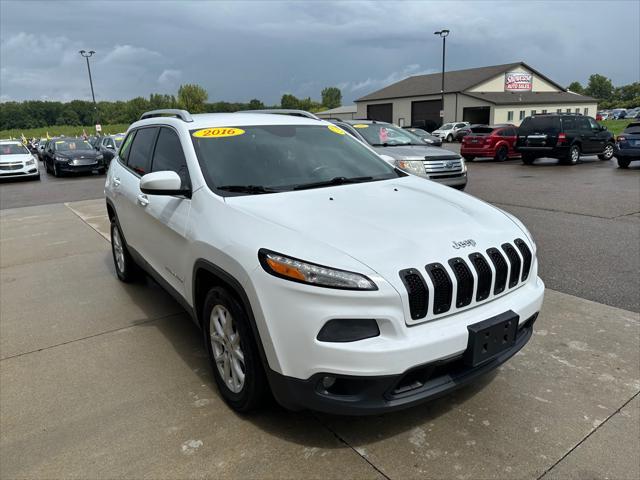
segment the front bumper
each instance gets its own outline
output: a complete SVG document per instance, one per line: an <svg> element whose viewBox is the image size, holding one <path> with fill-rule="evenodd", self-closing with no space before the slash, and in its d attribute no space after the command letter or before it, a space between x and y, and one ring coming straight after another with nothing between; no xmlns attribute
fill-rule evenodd
<svg viewBox="0 0 640 480"><path fill-rule="evenodd" d="M77 165L61 162L57 163L59 171L66 173L82 173L91 172L100 168L104 168L102 161L96 161L90 164L85 164Z"/></svg>
<svg viewBox="0 0 640 480"><path fill-rule="evenodd" d="M474 381L480 377L494 370L522 349L532 336L533 325L537 317L536 313L519 325L515 344L492 359L475 367L466 366L461 355L421 365L410 369L399 375L375 376L371 377L337 376L334 385L328 389L323 386L323 380L327 375L323 373L316 374L305 381L268 371L269 381L274 395L280 404L292 410L310 409L334 414L351 415L373 415L408 408L445 395Z"/></svg>
<svg viewBox="0 0 640 480"><path fill-rule="evenodd" d="M39 172L38 168L36 163L36 165L25 166L19 169L11 170L4 170L0 169L0 178L4 179L5 178L9 179L12 178L34 178L39 177Z"/></svg>
<svg viewBox="0 0 640 480"><path fill-rule="evenodd" d="M455 173L439 175L431 175L427 177L428 179L439 183L448 186L459 188L466 186L467 182L467 171L462 173Z"/></svg>

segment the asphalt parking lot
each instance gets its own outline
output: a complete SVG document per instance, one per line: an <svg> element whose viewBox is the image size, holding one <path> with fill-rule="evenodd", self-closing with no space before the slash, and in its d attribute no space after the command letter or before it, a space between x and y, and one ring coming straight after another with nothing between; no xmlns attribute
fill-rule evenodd
<svg viewBox="0 0 640 480"><path fill-rule="evenodd" d="M576 478L640 479L640 279L640 166L618 171L614 163L588 158L571 168L547 160L528 168L516 160L503 163L480 161L470 164L468 192L515 214L530 228L538 244L541 274L548 288L533 340L519 354L484 381L436 401L403 412L367 418L337 417L310 412L290 413L275 405L250 416L240 416L229 410L217 394L199 332L176 303L152 282L125 286L116 279L111 260L106 214L101 196L104 177L44 178L41 182L0 184L0 478L176 478L209 477L234 478Z"/></svg>

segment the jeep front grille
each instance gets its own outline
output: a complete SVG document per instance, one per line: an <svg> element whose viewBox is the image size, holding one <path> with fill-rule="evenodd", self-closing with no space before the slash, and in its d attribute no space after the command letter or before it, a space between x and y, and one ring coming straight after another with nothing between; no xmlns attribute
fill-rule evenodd
<svg viewBox="0 0 640 480"><path fill-rule="evenodd" d="M407 269L400 272L400 277L407 290L411 317L415 320L417 319L424 318L428 312L428 306L429 292L421 274L416 269Z"/></svg>
<svg viewBox="0 0 640 480"><path fill-rule="evenodd" d="M425 281L419 270L411 268L400 270L400 277L408 293L410 314L413 321L429 316L429 298L433 296L432 316L448 313L453 306L458 310L472 305L475 291L475 303L486 301L508 290L515 288L529 277L533 261L533 256L529 247L521 238L514 240L515 247L510 243L501 244L502 253L498 248L490 248L486 250L486 255L480 252L473 252L468 255L468 260L460 257L451 258L447 261L448 269L445 265L435 262L424 266L430 282Z"/></svg>
<svg viewBox="0 0 640 480"><path fill-rule="evenodd" d="M518 248L523 259L523 265L521 281L525 281L528 277L529 271L531 266L532 256L531 252L526 244L522 239L518 238L514 242Z"/></svg>
<svg viewBox="0 0 640 480"><path fill-rule="evenodd" d="M466 263L463 259L458 257L452 259L448 262L452 269L456 278L457 282L456 308L461 308L470 304L473 296L474 283L474 279L472 274Z"/></svg>
<svg viewBox="0 0 640 480"><path fill-rule="evenodd" d="M433 263L426 266L427 272L434 286L434 304L433 308L434 314L439 314L447 312L450 308L451 304L452 290L452 282L444 266L439 263Z"/></svg>
<svg viewBox="0 0 640 480"><path fill-rule="evenodd" d="M487 253L492 262L496 272L496 277L494 287L494 295L497 295L503 292L505 288L507 279L508 266L504 258L497 248L491 248L487 250Z"/></svg>

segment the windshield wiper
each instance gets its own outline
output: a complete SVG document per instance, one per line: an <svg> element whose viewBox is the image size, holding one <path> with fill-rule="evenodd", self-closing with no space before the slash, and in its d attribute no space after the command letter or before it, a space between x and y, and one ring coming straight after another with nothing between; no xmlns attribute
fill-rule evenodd
<svg viewBox="0 0 640 480"><path fill-rule="evenodd" d="M374 178L370 176L354 177L347 178L349 177L339 176L325 181L296 185L292 190L299 190L317 188L329 186L358 183L368 181Z"/></svg>
<svg viewBox="0 0 640 480"><path fill-rule="evenodd" d="M243 193L256 194L269 193L273 193L280 192L280 190L260 185L223 185L221 186L217 186L216 189L225 191Z"/></svg>

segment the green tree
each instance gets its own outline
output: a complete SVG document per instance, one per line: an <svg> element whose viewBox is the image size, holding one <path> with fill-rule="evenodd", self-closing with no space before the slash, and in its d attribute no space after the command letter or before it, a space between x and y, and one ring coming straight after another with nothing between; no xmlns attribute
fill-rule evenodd
<svg viewBox="0 0 640 480"><path fill-rule="evenodd" d="M56 120L56 125L80 125L80 119L78 115L74 110L69 107L67 107Z"/></svg>
<svg viewBox="0 0 640 480"><path fill-rule="evenodd" d="M592 74L589 78L588 84L584 92L585 94L595 98L599 100L607 100L612 99L613 95L613 86L611 80L604 76L599 74Z"/></svg>
<svg viewBox="0 0 640 480"><path fill-rule="evenodd" d="M291 94L284 94L281 98L281 105L280 103L281 108L286 109L299 109L300 107L300 101L298 98Z"/></svg>
<svg viewBox="0 0 640 480"><path fill-rule="evenodd" d="M264 103L257 99L254 99L250 100L247 106L249 110L255 110L264 109Z"/></svg>
<svg viewBox="0 0 640 480"><path fill-rule="evenodd" d="M332 109L341 106L342 102L342 95L340 89L336 87L327 87L322 90L321 94L322 100L322 105L328 109Z"/></svg>
<svg viewBox="0 0 640 480"><path fill-rule="evenodd" d="M204 88L196 84L185 84L180 86L178 93L178 102L181 107L192 113L200 113L205 111L205 103L208 99L208 94Z"/></svg>
<svg viewBox="0 0 640 480"><path fill-rule="evenodd" d="M575 81L568 85L567 89L574 93L583 94L584 92L584 87L577 81Z"/></svg>

